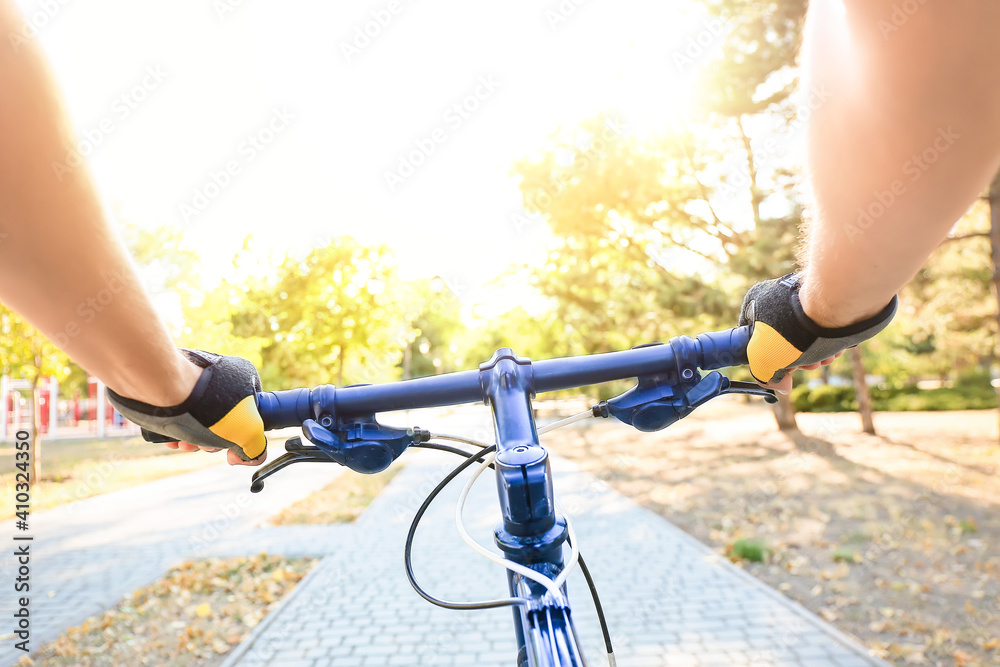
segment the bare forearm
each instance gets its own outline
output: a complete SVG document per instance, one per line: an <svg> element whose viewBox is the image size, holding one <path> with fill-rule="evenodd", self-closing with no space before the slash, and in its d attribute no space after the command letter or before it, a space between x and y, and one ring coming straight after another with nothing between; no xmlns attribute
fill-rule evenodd
<svg viewBox="0 0 1000 667"><path fill-rule="evenodd" d="M163 406L179 403L188 393L199 371L177 352L137 278L124 250L109 229L85 166L59 172L52 166L63 162L72 140L54 85L39 50L31 43L20 45L19 49L0 48L0 86L4 99L0 107L0 229L5 235L0 246L0 299L27 318L74 359L121 394ZM10 0L0 0L0 34L16 33L21 27L20 19Z"/></svg>
<svg viewBox="0 0 1000 667"><path fill-rule="evenodd" d="M804 251L805 277L802 299L806 313L825 326L843 326L876 314L913 275L994 176L1000 159L1000 3L989 0L914 0L915 11L901 13L898 2L883 0L813 0L807 30L806 62L810 85L823 102L810 117L809 156L811 180L816 202L816 218L809 231Z"/></svg>

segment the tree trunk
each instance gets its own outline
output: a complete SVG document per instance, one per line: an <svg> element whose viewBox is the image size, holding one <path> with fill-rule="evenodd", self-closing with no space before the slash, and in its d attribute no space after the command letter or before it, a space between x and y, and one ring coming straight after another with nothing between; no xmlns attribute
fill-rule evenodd
<svg viewBox="0 0 1000 667"><path fill-rule="evenodd" d="M859 412L861 416L864 432L872 435L876 434L874 424L871 398L866 379L866 371L863 361L860 347L853 347L848 351L851 357L853 376L853 381L859 406Z"/></svg>
<svg viewBox="0 0 1000 667"><path fill-rule="evenodd" d="M747 163L750 182L750 199L755 227L760 228L763 223L761 216L760 207L762 196L757 181L758 176L751 141L745 130L742 120L742 116L737 116L736 121L742 140L747 159ZM795 409L789 397L778 394L778 402L773 405L775 419L780 430L798 430L795 414Z"/></svg>
<svg viewBox="0 0 1000 667"><path fill-rule="evenodd" d="M750 139L746 133L742 120L742 116L736 116L737 126L740 132L742 140L747 157L750 181L750 191L751 203L755 224L759 226L761 222L760 205L763 198L757 182L757 171L754 156Z"/></svg>
<svg viewBox="0 0 1000 667"><path fill-rule="evenodd" d="M990 239L991 245L991 255L993 267L992 280L994 294L998 304L996 315L998 323L998 336L1000 336L1000 173L999 171L991 185L988 195L991 217ZM1000 393L998 393L998 419L1000 419Z"/></svg>
<svg viewBox="0 0 1000 667"><path fill-rule="evenodd" d="M777 394L778 402L773 405L774 414L779 429L784 430L798 430L795 409L788 395Z"/></svg>
<svg viewBox="0 0 1000 667"><path fill-rule="evenodd" d="M40 412L40 406L38 382L39 375L36 371L31 387L32 405L32 414L31 443L30 447L31 453L31 463L29 479L29 484L36 485L40 483L42 470L41 461Z"/></svg>

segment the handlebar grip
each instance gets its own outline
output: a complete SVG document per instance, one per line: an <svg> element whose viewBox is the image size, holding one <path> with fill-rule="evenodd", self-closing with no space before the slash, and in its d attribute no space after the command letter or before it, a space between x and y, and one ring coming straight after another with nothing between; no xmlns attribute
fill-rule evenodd
<svg viewBox="0 0 1000 667"><path fill-rule="evenodd" d="M701 349L701 358L699 367L705 370L710 370L748 364L747 347L750 339L751 331L751 326L744 326L716 332L703 333L696 337Z"/></svg>
<svg viewBox="0 0 1000 667"><path fill-rule="evenodd" d="M310 390L302 388L283 391L261 392L256 394L257 409L262 418L265 430L299 426L307 419L312 418L312 414L310 406Z"/></svg>

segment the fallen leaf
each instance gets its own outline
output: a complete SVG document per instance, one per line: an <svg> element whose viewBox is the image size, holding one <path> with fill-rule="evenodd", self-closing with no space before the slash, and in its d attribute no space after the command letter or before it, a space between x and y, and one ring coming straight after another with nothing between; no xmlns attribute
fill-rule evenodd
<svg viewBox="0 0 1000 667"><path fill-rule="evenodd" d="M850 569L848 565L842 562L837 567L830 570L824 570L820 572L820 578L827 580L839 580L848 577L850 573Z"/></svg>
<svg viewBox="0 0 1000 667"><path fill-rule="evenodd" d="M886 630L892 626L888 621L874 621L868 624L869 630L874 633L880 633Z"/></svg>

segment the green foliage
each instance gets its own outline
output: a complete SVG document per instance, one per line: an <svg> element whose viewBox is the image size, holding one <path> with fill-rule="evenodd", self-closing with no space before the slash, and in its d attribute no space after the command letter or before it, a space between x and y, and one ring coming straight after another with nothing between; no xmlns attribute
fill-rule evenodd
<svg viewBox="0 0 1000 667"><path fill-rule="evenodd" d="M838 563L843 562L853 564L861 562L861 558L859 554L852 549L846 547L842 547L834 550L832 554L833 561Z"/></svg>
<svg viewBox="0 0 1000 667"><path fill-rule="evenodd" d="M224 281L213 290L190 294L183 304L184 326L176 341L183 347L207 350L221 354L238 356L249 360L260 368L263 362L260 350L270 342L270 337L263 335L253 335L245 330L242 335L235 335L234 322L245 307L250 289L246 286L241 288Z"/></svg>
<svg viewBox="0 0 1000 667"><path fill-rule="evenodd" d="M703 0L709 11L722 20L726 33L722 57L707 66L702 82L702 94L705 104L710 110L730 116L759 112L784 99L791 93L795 83L794 77L788 75L796 60L807 4L807 0Z"/></svg>
<svg viewBox="0 0 1000 667"><path fill-rule="evenodd" d="M141 267L146 288L154 294L158 294L171 291L178 292L187 292L197 284L199 258L197 253L185 245L183 230L174 226L162 225L153 228L141 227L126 221L122 221L121 232L129 252L137 265Z"/></svg>
<svg viewBox="0 0 1000 667"><path fill-rule="evenodd" d="M462 358L463 349L457 342L466 328L461 318L461 304L444 280L440 278L429 279L417 281L409 285L408 306L417 313L411 322L414 338L409 344L410 356L409 377L418 377L460 370L458 360Z"/></svg>
<svg viewBox="0 0 1000 667"><path fill-rule="evenodd" d="M733 196L737 191L718 170L718 164L748 162L756 168L752 150L739 123L704 124L660 136L641 139L607 129L617 127L613 118L596 118L573 132L554 134L545 153L519 162L515 167L526 209L542 216L556 235L545 267L534 272L533 283L543 295L552 298L559 318L571 327L568 338L572 349L593 352L617 349L678 334L730 325L736 320L743 291L754 282L790 270L794 261L793 252L799 219L797 210L784 191L771 194L793 213L778 219L762 218L759 212L763 197L751 194L747 184L742 185L746 194L734 209ZM719 210L730 210L732 220L722 220Z"/></svg>
<svg viewBox="0 0 1000 667"><path fill-rule="evenodd" d="M967 383L945 388L922 390L913 385L883 388L871 387L873 409L877 411L935 411L985 409L996 409L998 397L989 382ZM791 398L797 410L804 412L844 412L858 410L853 386L842 386L822 385L812 388L800 384L792 390Z"/></svg>
<svg viewBox="0 0 1000 667"><path fill-rule="evenodd" d="M466 351L466 357L475 365L490 358L496 349L503 347L510 347L520 356L535 359L542 359L570 355L579 352L572 347L569 325L561 321L558 315L551 311L538 315L530 313L521 306L481 324L467 334L468 340L461 345Z"/></svg>
<svg viewBox="0 0 1000 667"><path fill-rule="evenodd" d="M875 409L889 411L934 411L992 409L997 409L997 394L992 388L986 389L970 387L956 387L919 391L915 393L902 392L877 403Z"/></svg>
<svg viewBox="0 0 1000 667"><path fill-rule="evenodd" d="M793 267L797 232L801 217L794 190L798 179L785 164L778 164L763 140L773 131L773 117L757 123L756 115L783 101L796 83L784 73L793 66L806 5L803 0L709 0L707 8L720 19L725 36L724 57L705 68L708 95L704 96L706 116L684 121L660 135L641 138L630 134L620 118L598 117L569 132L555 133L539 153L514 165L526 211L543 217L557 238L544 269L535 272L534 283L541 293L553 299L559 319L570 326L569 341L572 348L590 352L617 349L678 334L733 325L744 291L753 283L785 273Z"/></svg>
<svg viewBox="0 0 1000 667"><path fill-rule="evenodd" d="M735 541L727 550L731 558L744 560L752 562L762 562L766 554L767 550L765 543L758 540L752 540L744 538L740 538Z"/></svg>
<svg viewBox="0 0 1000 667"><path fill-rule="evenodd" d="M854 387L849 386L822 385L812 388L805 384L793 387L790 397L797 411L808 412L836 412L857 410Z"/></svg>
<svg viewBox="0 0 1000 667"><path fill-rule="evenodd" d="M33 383L39 382L43 377L54 375L61 380L71 372L71 363L66 355L55 347L45 335L35 328L22 316L0 304L0 371L13 377L26 379Z"/></svg>
<svg viewBox="0 0 1000 667"><path fill-rule="evenodd" d="M273 280L247 289L232 319L233 334L247 338L267 339L260 351L262 383L269 387L308 386L324 383L378 382L398 378L402 349L411 341L410 316L392 257L386 246L365 247L350 237L340 237L300 258L287 256Z"/></svg>
<svg viewBox="0 0 1000 667"><path fill-rule="evenodd" d="M895 372L916 375L948 375L974 366L982 360L994 357L997 332L997 302L991 284L993 270L989 239L982 236L971 236L943 243L903 291L899 314L890 334L894 359L887 360ZM956 237L987 232L991 225L988 206L978 201L951 233Z"/></svg>

